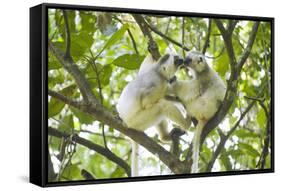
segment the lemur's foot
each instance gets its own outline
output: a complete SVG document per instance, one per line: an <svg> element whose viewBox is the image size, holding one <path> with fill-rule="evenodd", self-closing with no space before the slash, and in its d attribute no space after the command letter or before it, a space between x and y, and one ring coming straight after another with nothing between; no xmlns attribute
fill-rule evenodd
<svg viewBox="0 0 281 191"><path fill-rule="evenodd" d="M173 128L169 134L171 138L172 139L177 138L185 134L185 131L179 128Z"/></svg>

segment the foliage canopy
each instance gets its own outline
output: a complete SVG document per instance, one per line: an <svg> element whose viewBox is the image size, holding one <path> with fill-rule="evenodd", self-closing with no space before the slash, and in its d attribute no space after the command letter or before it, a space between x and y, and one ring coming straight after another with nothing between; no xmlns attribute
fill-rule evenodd
<svg viewBox="0 0 281 191"><path fill-rule="evenodd" d="M49 164L48 175L49 181L59 181L129 177L128 169L130 162L131 147L129 138L112 125L100 120L102 115L94 115L81 107L70 103L68 98L77 102L85 100L85 95L93 94L97 102L113 114L116 114L115 106L122 90L128 82L135 78L138 69L144 58L149 52L148 48L152 40L156 43L158 52L162 55L169 44L173 45L179 54L184 56L187 50L198 50L204 52L211 67L215 69L227 84L232 74L232 65L228 45L219 24L225 29L231 40L231 44L237 63L248 48L247 44L254 28L255 21L219 20L205 18L137 15L146 23L146 29L150 34L146 34L134 15L125 13L112 13L102 12L49 9L48 16L48 32L49 44L48 59L48 86L49 90L48 107L48 118L49 134L48 138ZM271 26L270 22L259 22L250 53L241 68L233 94L234 97L226 114L217 126L208 133L200 151L200 172L215 171L229 171L271 168L271 146L270 142L271 116ZM171 174L176 171L171 169L157 156L142 148L141 155L140 173L145 176ZM178 158L181 162L188 159L194 126L186 134L180 138L179 145L180 154ZM152 128L144 132L158 144L170 152L170 144L160 143L158 136ZM82 75L89 85L91 93L84 93L76 71ZM182 79L190 79L184 72L178 72L178 77ZM75 64L68 68L63 62ZM59 56L61 52L65 53L64 57Z"/></svg>

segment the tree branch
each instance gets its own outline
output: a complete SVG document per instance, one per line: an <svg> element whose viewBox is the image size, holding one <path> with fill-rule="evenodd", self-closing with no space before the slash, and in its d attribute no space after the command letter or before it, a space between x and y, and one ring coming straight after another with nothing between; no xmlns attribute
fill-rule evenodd
<svg viewBox="0 0 281 191"><path fill-rule="evenodd" d="M147 24L147 25L151 31L152 31L163 38L164 39L170 42L183 49L186 51L190 51L191 50L182 44L176 41L170 37L161 32L153 26L149 24Z"/></svg>
<svg viewBox="0 0 281 191"><path fill-rule="evenodd" d="M63 15L65 23L66 39L66 46L65 57L69 59L72 59L71 56L70 52L71 48L70 50L71 46L71 39L69 26L67 13L66 10L61 11L63 12Z"/></svg>
<svg viewBox="0 0 281 191"><path fill-rule="evenodd" d="M185 42L185 19L186 18L182 17L182 46L184 46ZM185 59L186 55L185 57L185 52L183 48L182 49L182 55Z"/></svg>
<svg viewBox="0 0 281 191"><path fill-rule="evenodd" d="M252 31L249 37L248 44L247 42L247 47L243 53L241 58L238 63L237 63L234 52L232 42L232 34L229 34L224 27L221 21L216 19L215 18L215 22L223 37L225 46L227 51L230 63L230 66L231 72L229 80L227 82L227 88L225 96L223 101L220 107L214 116L209 120L205 126L201 135L201 144L203 143L206 137L223 119L226 115L232 104L236 94L237 90L237 86L238 78L242 68L250 53L255 39L259 21L255 23L252 28Z"/></svg>
<svg viewBox="0 0 281 191"><path fill-rule="evenodd" d="M250 53L255 40L259 25L259 22L255 22L252 28L249 38L247 45L242 55L238 61L238 67L241 71L241 69L243 65L247 59Z"/></svg>
<svg viewBox="0 0 281 191"><path fill-rule="evenodd" d="M49 89L48 92L49 95L69 105L76 107L80 107L82 103L83 102L79 102L63 95L59 93Z"/></svg>
<svg viewBox="0 0 281 191"><path fill-rule="evenodd" d="M132 43L133 46L136 53L137 54L139 54L137 47L136 42L134 38L130 29L128 27L127 31L131 39ZM114 16L115 19L123 25L123 21L116 16Z"/></svg>
<svg viewBox="0 0 281 191"><path fill-rule="evenodd" d="M98 103L98 102L96 98L92 92L91 88L89 84L81 72L78 67L73 61L70 56L70 58L65 57L64 53L58 48L50 41L48 43L48 48L50 51L62 65L72 76L75 80L80 90L84 100L88 102L88 101L91 102Z"/></svg>
<svg viewBox="0 0 281 191"><path fill-rule="evenodd" d="M241 115L239 119L232 128L228 131L227 135L225 135L222 133L220 133L220 138L221 138L220 142L215 151L213 154L212 158L209 162L206 169L206 172L210 172L217 158L221 152L224 147L224 146L226 142L234 131L236 130L242 120L250 110L253 106L255 103L255 101L252 101Z"/></svg>
<svg viewBox="0 0 281 191"><path fill-rule="evenodd" d="M236 25L238 22L238 20L229 20L228 26L228 30L227 28L229 34L232 34L234 30Z"/></svg>
<svg viewBox="0 0 281 191"><path fill-rule="evenodd" d="M91 142L91 141L88 140L80 137L78 135L74 135L72 139L73 141L90 149L95 151L100 154L104 156L108 159L115 163L125 170L125 171L129 178L131 175L131 171L130 167L124 160L120 158L108 149L106 149L101 146ZM59 138L68 137L72 135L60 131L54 128L48 127L48 134Z"/></svg>
<svg viewBox="0 0 281 191"><path fill-rule="evenodd" d="M73 102L68 100L70 99L65 99L64 96L60 96L59 93L54 94L51 90L51 95L55 96L58 99L86 113L93 115L99 121L112 127L125 135L129 137L139 144L146 148L150 152L155 155L175 173L177 174L186 173L187 171L187 167L185 163L180 161L177 157L166 150L150 138L144 133L127 127L118 116L114 116L111 112L99 104L98 105L81 102ZM50 91L49 94L50 96Z"/></svg>
<svg viewBox="0 0 281 191"><path fill-rule="evenodd" d="M138 24L141 30L144 35L145 36L149 39L148 50L151 54L154 60L158 60L161 56L158 47L151 34L147 23L143 17L141 15L137 14L132 14L135 20Z"/></svg>
<svg viewBox="0 0 281 191"><path fill-rule="evenodd" d="M208 26L208 31L206 36L206 40L203 46L202 53L205 54L208 47L210 43L210 39L212 24L212 19L209 19Z"/></svg>
<svg viewBox="0 0 281 191"><path fill-rule="evenodd" d="M257 167L260 163L261 169L264 169L266 161L266 158L269 152L269 150L268 150L271 132L271 125L270 114L267 109L263 101L259 101L260 106L261 106L264 111L267 118L266 129L266 134L264 140L264 144L260 158Z"/></svg>
<svg viewBox="0 0 281 191"><path fill-rule="evenodd" d="M232 40L232 33L229 33L224 27L222 22L221 21L221 20L216 19L214 20L217 26L220 31L224 41L227 52L229 58L231 69L231 71L234 71L235 69L236 63L237 63L233 47Z"/></svg>

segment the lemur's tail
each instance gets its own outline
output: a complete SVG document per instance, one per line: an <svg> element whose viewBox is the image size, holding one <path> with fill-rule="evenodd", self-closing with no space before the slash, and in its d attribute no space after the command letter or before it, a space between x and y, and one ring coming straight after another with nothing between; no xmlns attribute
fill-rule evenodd
<svg viewBox="0 0 281 191"><path fill-rule="evenodd" d="M191 173L198 173L199 169L198 170L199 158L200 141L200 139L203 128L205 124L205 123L199 120L197 125L196 128L193 140L193 149L192 158L193 162L191 170Z"/></svg>
<svg viewBox="0 0 281 191"><path fill-rule="evenodd" d="M131 176L133 177L138 176L138 154L139 146L137 142L136 144L136 142L132 140L132 148L131 163Z"/></svg>

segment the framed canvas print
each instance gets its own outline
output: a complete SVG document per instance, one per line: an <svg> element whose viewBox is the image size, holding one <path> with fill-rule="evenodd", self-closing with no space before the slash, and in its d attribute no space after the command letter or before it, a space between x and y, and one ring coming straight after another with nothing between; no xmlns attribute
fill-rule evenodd
<svg viewBox="0 0 281 191"><path fill-rule="evenodd" d="M225 15L100 7L52 4L41 4L30 9L30 182L42 186L52 186L180 178L274 172L274 19L266 17Z"/></svg>

